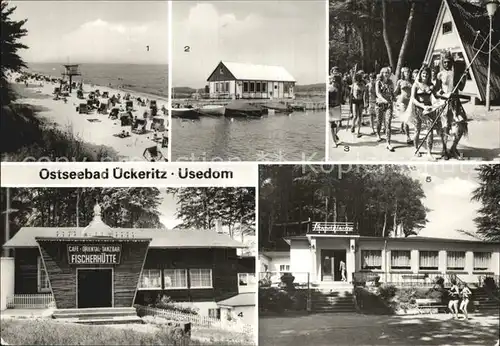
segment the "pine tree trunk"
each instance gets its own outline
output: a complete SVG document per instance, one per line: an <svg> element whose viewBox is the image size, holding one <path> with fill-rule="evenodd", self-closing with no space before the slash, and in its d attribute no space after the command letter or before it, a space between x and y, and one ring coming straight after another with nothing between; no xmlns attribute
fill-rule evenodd
<svg viewBox="0 0 500 346"><path fill-rule="evenodd" d="M382 237L384 238L386 234L387 220L387 208L384 213L384 220L382 232Z"/></svg>
<svg viewBox="0 0 500 346"><path fill-rule="evenodd" d="M387 8L386 0L382 0L382 12L383 32L383 36L388 56L389 62L389 64L394 71L394 63L393 59L392 52L389 35L388 33L387 22Z"/></svg>
<svg viewBox="0 0 500 346"><path fill-rule="evenodd" d="M411 6L409 15L406 27L405 33L402 44L399 54L395 75L399 80L400 76L400 72L403 66L405 54L408 47L411 33L412 29L412 23L414 19L416 5L414 1L411 1Z"/></svg>
<svg viewBox="0 0 500 346"><path fill-rule="evenodd" d="M395 208L393 220L393 227L394 237L398 237L398 229L397 224L398 226L397 220L398 206L398 202L396 198L395 203Z"/></svg>

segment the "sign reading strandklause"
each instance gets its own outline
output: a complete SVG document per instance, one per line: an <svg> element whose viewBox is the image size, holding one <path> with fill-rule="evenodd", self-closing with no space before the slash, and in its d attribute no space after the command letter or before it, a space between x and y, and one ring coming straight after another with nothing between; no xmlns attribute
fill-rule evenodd
<svg viewBox="0 0 500 346"><path fill-rule="evenodd" d="M313 227L313 231L316 232L352 232L354 228L352 226L344 224L330 223L320 222L316 222Z"/></svg>
<svg viewBox="0 0 500 346"><path fill-rule="evenodd" d="M68 264L120 264L121 245L113 245L91 244L79 245L73 244L67 246L68 254Z"/></svg>

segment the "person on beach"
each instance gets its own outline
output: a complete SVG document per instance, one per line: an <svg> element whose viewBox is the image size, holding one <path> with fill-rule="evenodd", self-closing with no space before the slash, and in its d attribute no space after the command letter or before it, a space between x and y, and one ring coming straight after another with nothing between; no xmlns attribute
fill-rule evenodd
<svg viewBox="0 0 500 346"><path fill-rule="evenodd" d="M412 83L414 83L418 80L418 76L420 71L418 69L414 69L412 73L412 77L411 79Z"/></svg>
<svg viewBox="0 0 500 346"><path fill-rule="evenodd" d="M401 127L402 133L406 134L407 140L407 144L412 145L413 141L410 136L410 131L408 123L407 124L408 119L405 119L406 110L409 104L412 85L411 78L410 69L407 67L403 67L401 70L401 78L396 83L395 94L396 98L396 110L398 117L401 121Z"/></svg>
<svg viewBox="0 0 500 346"><path fill-rule="evenodd" d="M454 316L454 318L458 319L458 305L460 292L458 287L455 281L450 282L452 285L449 291L449 300L448 307L450 311Z"/></svg>
<svg viewBox="0 0 500 346"><path fill-rule="evenodd" d="M376 113L377 115L376 106L376 73L369 73L369 80L365 88L364 98L364 102L365 108L367 113L370 118L370 123L372 130L372 135L376 133L375 123Z"/></svg>
<svg viewBox="0 0 500 346"><path fill-rule="evenodd" d="M438 116L436 111L432 104L432 97L434 93L434 87L430 82L430 78L431 76L429 67L423 66L420 71L418 79L412 86L411 93L410 103L407 109L406 119L412 119L415 127L415 134L414 141L415 149L417 150L419 146L419 139L422 128L424 126L430 131L436 130L436 131L441 138L444 148L446 147L445 138L440 119L437 119ZM427 137L427 156L430 161L436 161L432 154L433 140L433 133L430 133ZM435 124L433 130L431 127L434 122Z"/></svg>
<svg viewBox="0 0 500 346"><path fill-rule="evenodd" d="M386 148L391 152L395 152L391 144L391 124L393 116L394 86L390 78L390 72L389 68L385 67L380 71L381 79L376 84L376 92L377 100L376 98L377 110L377 134L379 142L383 141L381 134L381 130L382 122L385 122L386 142Z"/></svg>
<svg viewBox="0 0 500 346"><path fill-rule="evenodd" d="M463 314L464 315L464 319L469 320L467 307L468 307L470 297L472 293L466 283L461 284L461 289L460 296L461 294L460 310Z"/></svg>
<svg viewBox="0 0 500 346"><path fill-rule="evenodd" d="M363 78L364 71L358 71L355 75L351 90L352 109L353 115L353 120L351 130L351 134L357 132L357 138L360 138L362 136L360 132L362 120L363 108L364 98L363 98L365 91L365 86L362 78Z"/></svg>

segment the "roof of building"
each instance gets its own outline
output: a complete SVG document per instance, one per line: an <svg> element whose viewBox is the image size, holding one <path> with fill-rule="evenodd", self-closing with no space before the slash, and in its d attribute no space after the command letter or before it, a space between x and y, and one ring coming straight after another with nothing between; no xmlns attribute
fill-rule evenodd
<svg viewBox="0 0 500 346"><path fill-rule="evenodd" d="M118 239L151 238L150 248L244 248L247 246L235 240L225 234L221 234L213 231L185 229L187 230L172 230L137 228L112 228L113 236ZM85 227L23 227L9 240L2 246L7 247L38 247L35 237L46 238L83 238Z"/></svg>
<svg viewBox="0 0 500 346"><path fill-rule="evenodd" d="M241 293L237 295L227 299L217 302L217 305L222 306L234 307L241 306L255 306L256 304L256 294L252 292L247 292L249 293Z"/></svg>
<svg viewBox="0 0 500 346"><path fill-rule="evenodd" d="M295 78L282 66L278 66L260 65L244 63L221 61L237 80L250 80L273 81L296 82Z"/></svg>
<svg viewBox="0 0 500 346"><path fill-rule="evenodd" d="M489 18L484 7L479 6L462 0L444 0L440 10L441 14L447 4L464 48L468 61L472 61L476 55L478 49L482 47L481 51L486 52L488 51ZM482 101L486 99L486 91L488 64L488 54L479 53L472 64L472 69ZM500 99L500 45L491 53L491 99L496 100ZM500 42L500 34L495 29L492 38L492 47ZM430 43L432 46L440 28L439 16ZM497 14L493 19L493 28L500 28L500 16ZM481 44L486 41L484 46Z"/></svg>
<svg viewBox="0 0 500 346"><path fill-rule="evenodd" d="M426 237L420 236L398 237L391 237L383 238L385 237L366 236L362 236L356 235L355 237L360 240L367 240L390 241L401 241L412 242L417 241L440 242L450 242L469 243L492 244L500 244L500 242L486 241L481 240L477 239L466 239L448 238ZM305 234L300 236L293 236L285 238L289 241L294 239L297 240L307 240L308 238ZM341 236L331 235L331 237L339 237L346 238L346 236ZM322 238L328 238L330 237L322 236ZM311 236L316 236L315 234Z"/></svg>

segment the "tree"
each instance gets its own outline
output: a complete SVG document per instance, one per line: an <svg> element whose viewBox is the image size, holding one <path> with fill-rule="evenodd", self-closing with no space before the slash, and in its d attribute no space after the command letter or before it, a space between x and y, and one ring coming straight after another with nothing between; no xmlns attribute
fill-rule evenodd
<svg viewBox="0 0 500 346"><path fill-rule="evenodd" d="M19 21L11 20L11 15L16 9L16 7L12 7L8 8L8 4L5 2L0 2L1 20L0 45L0 59L1 63L0 72L0 100L2 105L6 105L10 103L14 97L9 85L7 78L7 72L11 71L18 72L27 66L18 54L19 49L25 49L29 48L18 41L28 33L24 26L27 21L27 19Z"/></svg>
<svg viewBox="0 0 500 346"><path fill-rule="evenodd" d="M395 64L394 66L394 64L390 39L388 31L387 14L387 5L386 0L381 0L382 2L382 13L383 31L383 35L384 41L386 48L389 61L389 64L394 71Z"/></svg>
<svg viewBox="0 0 500 346"><path fill-rule="evenodd" d="M478 188L473 191L472 200L479 201L482 205L478 212L480 216L476 217L474 220L477 226L477 232L483 239L491 241L500 241L500 164L493 165L482 165L476 169L479 176L480 184Z"/></svg>
<svg viewBox="0 0 500 346"><path fill-rule="evenodd" d="M401 46L399 54L396 68L395 73L396 78L400 78L400 72L403 65L405 56L409 43L411 35L412 27L415 14L416 2L411 0L411 6L404 36Z"/></svg>
<svg viewBox="0 0 500 346"><path fill-rule="evenodd" d="M177 200L177 215L183 222L175 228L195 228L209 230L215 228L218 220L220 220L222 226L227 227L231 237L235 237L235 231L239 230L248 234L247 225L254 229L255 223L255 188L242 188L196 187L188 187L190 188L168 189L167 191L174 194Z"/></svg>

